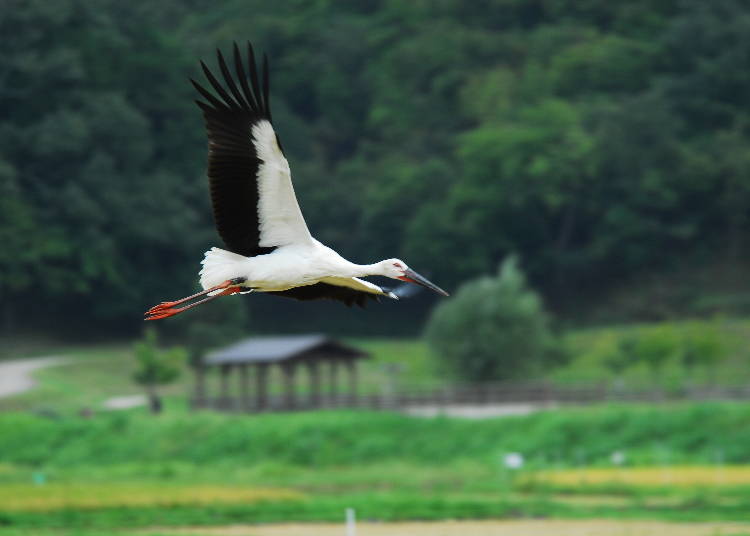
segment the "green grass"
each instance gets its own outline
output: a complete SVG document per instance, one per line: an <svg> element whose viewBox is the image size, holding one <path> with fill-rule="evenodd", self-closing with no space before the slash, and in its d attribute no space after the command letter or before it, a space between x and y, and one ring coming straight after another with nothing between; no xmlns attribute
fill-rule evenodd
<svg viewBox="0 0 750 536"><path fill-rule="evenodd" d="M0 459L7 463L34 466L89 466L140 463L229 463L239 465L271 460L279 463L315 467L390 461L426 462L430 464L452 463L462 459L496 463L498 455L510 451L524 452L530 464L543 465L553 458L575 464L607 464L613 450L626 450L630 463L646 465L661 463L667 454L671 463L713 463L719 454L725 463L750 463L750 404L710 403L663 406L607 406L572 410L543 412L527 416L475 421L443 418L423 419L394 414L360 411L314 412L291 414L266 414L252 417L197 413L175 413L151 419L144 411L100 415L93 419L69 417L58 420L23 414L0 415Z"/></svg>
<svg viewBox="0 0 750 536"><path fill-rule="evenodd" d="M725 463L750 464L750 405L724 403L645 407L606 407L548 412L522 417L473 421L446 418L420 419L393 414L351 411L264 415L252 417L179 412L153 417L139 410L84 419L72 416L55 419L23 414L0 415L0 525L12 529L76 528L80 530L283 521L340 521L344 507L355 506L361 519L401 520L412 519L535 517L694 520L750 520L750 487L665 489L653 486L631 487L626 494L610 489L591 489L573 494L564 485L527 485L522 477L533 472L581 465L607 467L613 449L625 450L630 464L658 465L668 451L671 463L714 465L716 449L722 447ZM506 471L499 461L509 451L523 452L528 467L520 474Z"/></svg>
<svg viewBox="0 0 750 536"><path fill-rule="evenodd" d="M692 384L746 385L750 380L750 318L727 318L717 317L712 319L600 327L576 330L565 334L564 341L573 359L567 365L549 372L549 380L565 383L574 382L611 382L618 376L623 385L633 387L650 387L655 385L671 388ZM637 336L654 332L656 330L669 330L677 337L683 337L695 332L715 334L727 354L717 362L687 370L677 359L668 359L656 372L643 364L633 363L617 375L607 367L607 361L617 350L619 341L628 336Z"/></svg>
<svg viewBox="0 0 750 536"><path fill-rule="evenodd" d="M677 501L670 504L651 505L635 501L617 505L599 504L571 503L542 496L520 497L515 496L471 495L389 492L371 492L340 495L325 494L298 501L283 501L259 503L216 503L209 505L180 505L169 507L129 507L73 508L43 512L35 511L0 511L0 523L6 527L36 529L57 527L61 528L102 529L124 527L129 529L152 526L208 525L294 521L340 521L345 508L354 507L361 518L384 521L537 517L569 518L654 519L677 521L750 521L750 502L742 501L729 504L691 499Z"/></svg>
<svg viewBox="0 0 750 536"><path fill-rule="evenodd" d="M372 359L363 362L363 369L365 380L370 383L377 382L372 386L376 389L382 388L382 383L386 374L385 369L396 364L397 371L397 379L408 385L416 384L427 387L445 383L445 377L440 374L434 358L430 353L425 342L419 339L353 339L345 341L372 354Z"/></svg>

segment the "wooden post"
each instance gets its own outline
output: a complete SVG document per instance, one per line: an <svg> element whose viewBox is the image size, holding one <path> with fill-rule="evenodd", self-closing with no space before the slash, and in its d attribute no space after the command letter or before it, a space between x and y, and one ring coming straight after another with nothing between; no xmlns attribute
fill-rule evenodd
<svg viewBox="0 0 750 536"><path fill-rule="evenodd" d="M221 408L226 409L230 407L230 392L229 379L231 372L231 365L227 364L223 364L220 368L220 399L219 404Z"/></svg>
<svg viewBox="0 0 750 536"><path fill-rule="evenodd" d="M337 386L337 371L338 363L336 359L329 361L329 402L331 406L336 406L338 401Z"/></svg>
<svg viewBox="0 0 750 536"><path fill-rule="evenodd" d="M347 367L349 378L349 391L348 395L349 405L356 406L357 398L357 362L353 359L347 362Z"/></svg>
<svg viewBox="0 0 750 536"><path fill-rule="evenodd" d="M248 410L250 405L249 392L248 363L243 363L239 365L240 389L240 400L239 407L243 412Z"/></svg>
<svg viewBox="0 0 750 536"><path fill-rule="evenodd" d="M320 378L318 364L316 361L308 361L307 363L310 380L310 390L309 403L311 408L318 408L320 405Z"/></svg>
<svg viewBox="0 0 750 536"><path fill-rule="evenodd" d="M294 380L296 369L296 363L291 362L282 364L282 370L284 374L285 392L284 407L287 409L292 409L295 405L295 385Z"/></svg>
<svg viewBox="0 0 750 536"><path fill-rule="evenodd" d="M268 367L268 363L259 363L256 368L256 411L263 411L267 406L267 389Z"/></svg>

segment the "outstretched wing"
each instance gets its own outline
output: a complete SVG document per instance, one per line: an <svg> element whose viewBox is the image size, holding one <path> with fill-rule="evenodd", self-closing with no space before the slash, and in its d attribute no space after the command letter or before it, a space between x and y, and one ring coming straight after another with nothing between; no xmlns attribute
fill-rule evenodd
<svg viewBox="0 0 750 536"><path fill-rule="evenodd" d="M309 300L328 299L340 301L348 306L357 305L363 308L369 300L378 301L383 296L398 300L396 295L376 285L357 278L351 278L329 277L316 284L298 287L284 291L272 292L271 294L305 301Z"/></svg>
<svg viewBox="0 0 750 536"><path fill-rule="evenodd" d="M295 196L288 163L272 125L269 103L269 86L268 61L264 55L262 77L258 74L252 46L248 43L247 63L249 78L246 74L239 49L235 42L233 52L235 79L222 54L217 49L217 60L224 83L220 82L202 61L202 69L215 95L192 79L193 85L206 101L195 101L203 111L208 137L208 173L214 218L217 229L228 250L246 256L253 256L268 253L278 246L306 242L312 240Z"/></svg>

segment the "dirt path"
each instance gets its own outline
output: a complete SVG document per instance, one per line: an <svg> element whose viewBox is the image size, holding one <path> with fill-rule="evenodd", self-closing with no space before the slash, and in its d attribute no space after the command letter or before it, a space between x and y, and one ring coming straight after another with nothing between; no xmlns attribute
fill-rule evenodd
<svg viewBox="0 0 750 536"><path fill-rule="evenodd" d="M356 536L709 536L750 534L750 523L717 522L713 523L675 523L642 521L586 520L490 520L482 521L407 522L403 523L358 523ZM343 536L346 532L343 524L315 524L253 525L180 529L160 529L164 534L215 536Z"/></svg>
<svg viewBox="0 0 750 536"><path fill-rule="evenodd" d="M412 406L402 410L409 415L419 417L433 417L443 415L443 416L476 419L522 415L527 415L539 411L557 408L557 404L551 403L504 403L500 404L465 404Z"/></svg>
<svg viewBox="0 0 750 536"><path fill-rule="evenodd" d="M0 398L13 396L24 392L32 388L35 384L33 377L33 372L42 368L66 363L67 359L60 357L44 357L42 358L23 359L6 361L0 361Z"/></svg>

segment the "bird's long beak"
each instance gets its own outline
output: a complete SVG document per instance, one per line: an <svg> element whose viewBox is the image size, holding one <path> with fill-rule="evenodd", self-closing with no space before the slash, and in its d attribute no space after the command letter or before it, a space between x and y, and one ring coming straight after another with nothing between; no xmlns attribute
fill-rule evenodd
<svg viewBox="0 0 750 536"><path fill-rule="evenodd" d="M414 271L410 269L406 269L403 276L399 277L401 280L418 284L427 288L435 292L444 296L449 296L449 294L445 291L422 276Z"/></svg>

